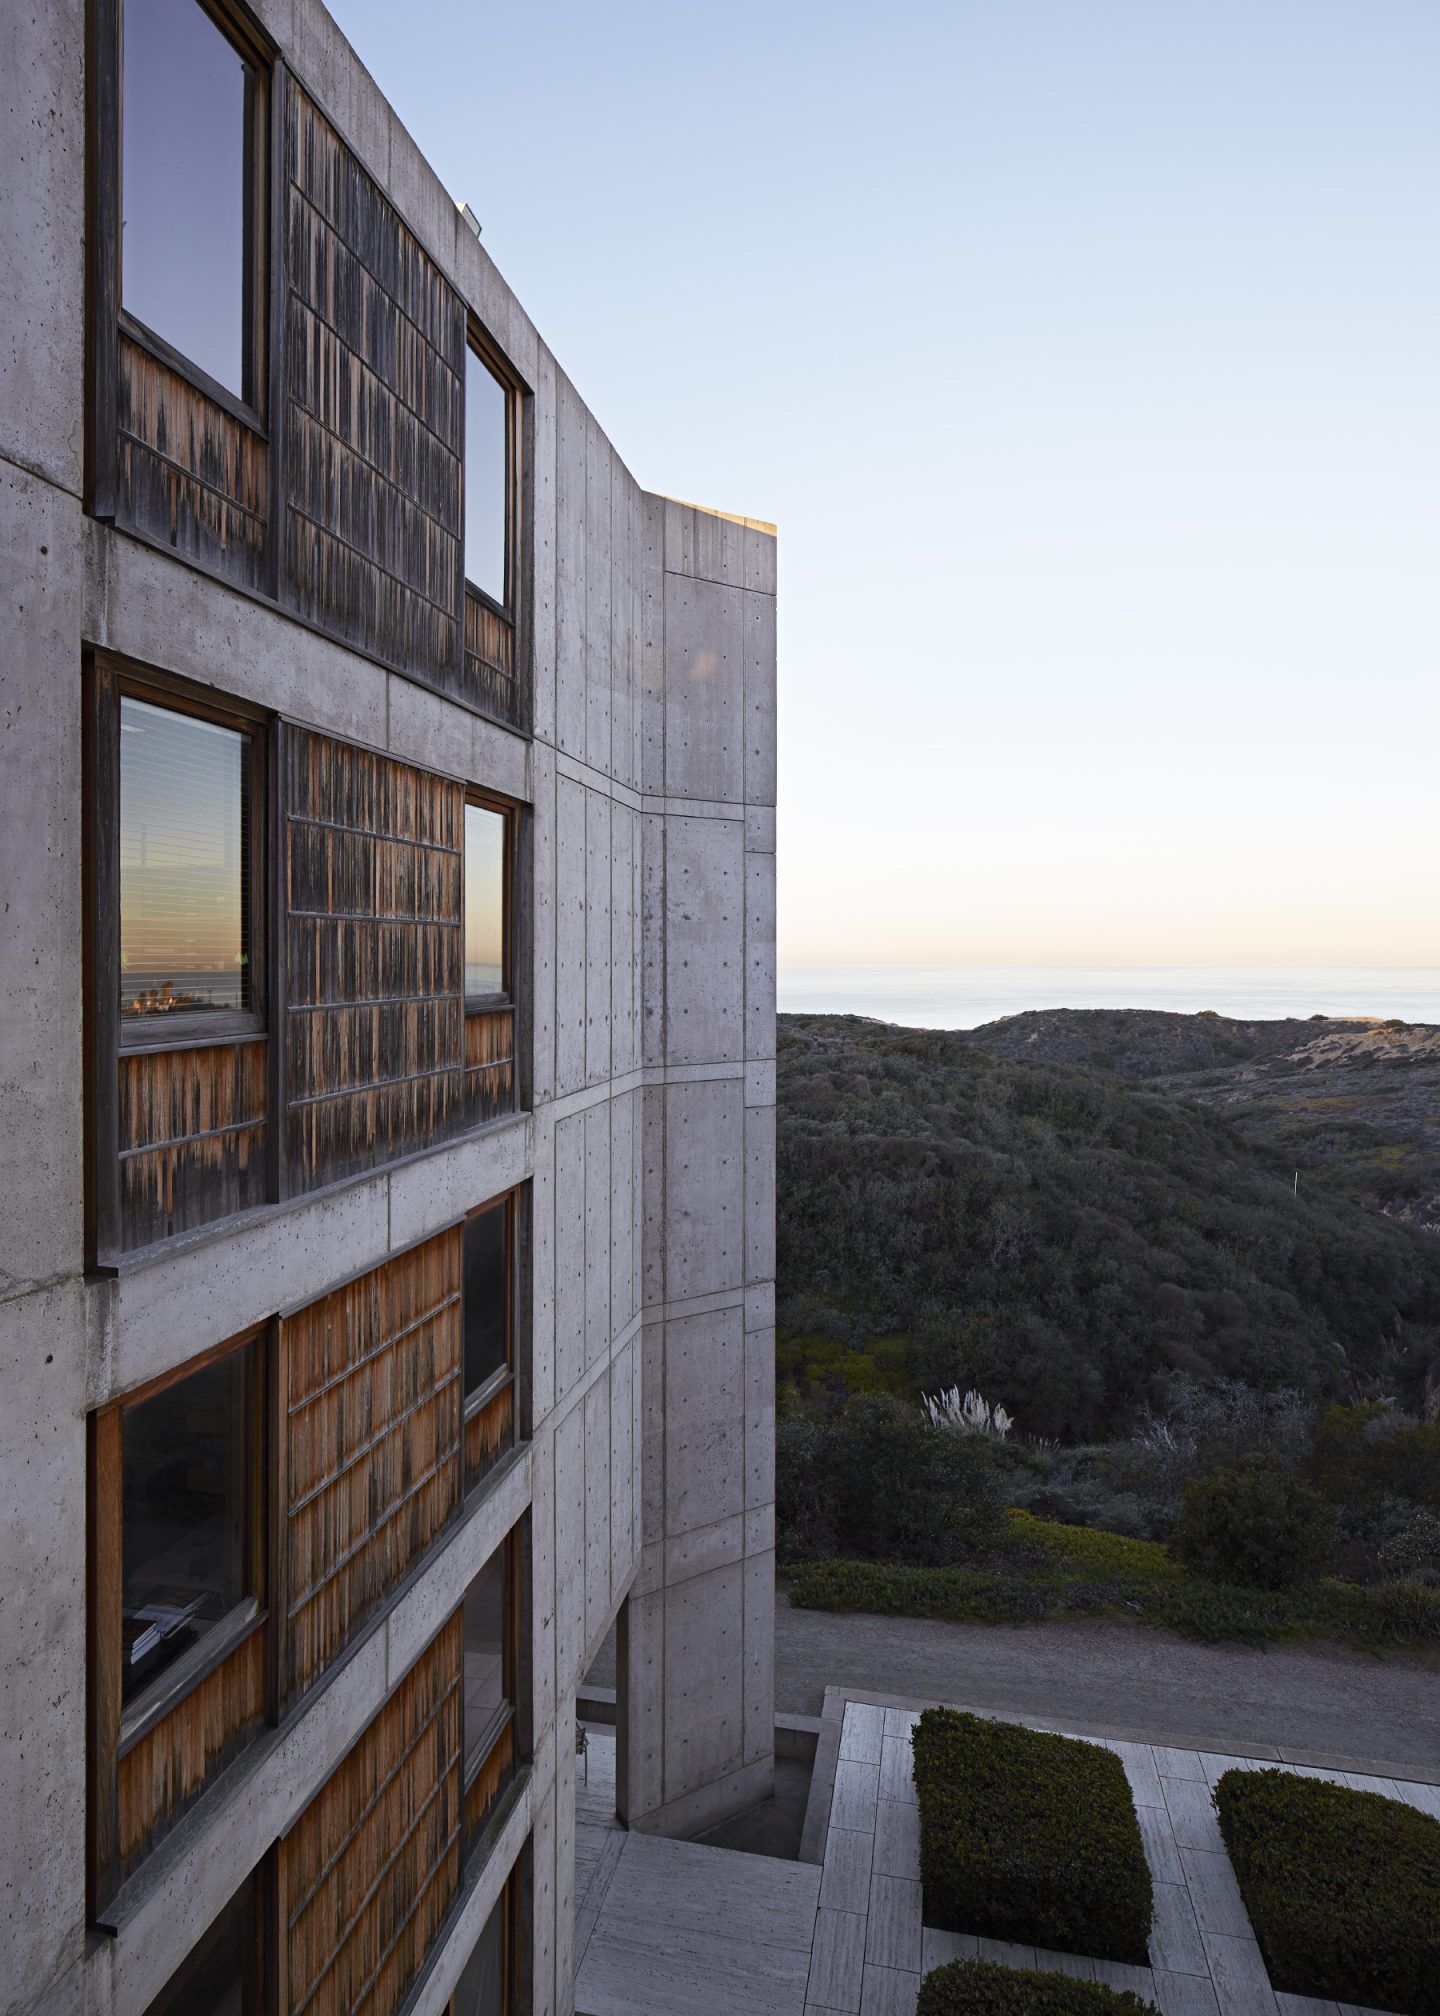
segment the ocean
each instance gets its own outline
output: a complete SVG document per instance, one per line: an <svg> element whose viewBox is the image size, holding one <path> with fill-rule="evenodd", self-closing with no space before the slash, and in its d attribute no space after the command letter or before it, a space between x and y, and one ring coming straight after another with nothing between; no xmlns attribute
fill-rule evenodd
<svg viewBox="0 0 1440 2016"><path fill-rule="evenodd" d="M904 1025L933 1028L972 1028L1025 1010L1051 1008L1139 1008L1191 1013L1208 1010L1241 1019L1324 1016L1393 1018L1440 1025L1440 967L1359 968L1282 966L1233 967L1207 966L1174 967L970 966L897 968L822 967L781 969L777 986L780 1012L827 1012L857 1014Z"/></svg>

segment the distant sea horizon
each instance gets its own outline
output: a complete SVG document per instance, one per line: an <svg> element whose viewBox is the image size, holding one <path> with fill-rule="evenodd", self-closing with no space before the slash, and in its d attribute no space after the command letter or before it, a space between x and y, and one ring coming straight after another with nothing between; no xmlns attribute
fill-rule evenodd
<svg viewBox="0 0 1440 2016"><path fill-rule="evenodd" d="M782 967L777 980L780 1012L854 1014L914 1027L968 1029L1029 1010L1131 1008L1193 1013L1209 1010L1234 1019L1341 1018L1374 1017L1440 1025L1440 967L1211 966L973 966L945 967Z"/></svg>

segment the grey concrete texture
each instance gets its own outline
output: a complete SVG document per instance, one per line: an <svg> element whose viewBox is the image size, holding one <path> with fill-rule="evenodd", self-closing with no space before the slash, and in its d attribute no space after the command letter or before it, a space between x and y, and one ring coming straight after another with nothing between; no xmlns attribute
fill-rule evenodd
<svg viewBox="0 0 1440 2016"><path fill-rule="evenodd" d="M926 1620L831 1614L792 1609L782 1589L776 1597L776 1702L781 1711L817 1713L828 1686L920 1700L947 1699L984 1711L1053 1722L1080 1733L1127 1736L1194 1749L1270 1756L1298 1763L1353 1762L1374 1773L1440 1781L1440 1675L1423 1666L1332 1650L1206 1646L1123 1625L1075 1623L998 1627L953 1625Z"/></svg>

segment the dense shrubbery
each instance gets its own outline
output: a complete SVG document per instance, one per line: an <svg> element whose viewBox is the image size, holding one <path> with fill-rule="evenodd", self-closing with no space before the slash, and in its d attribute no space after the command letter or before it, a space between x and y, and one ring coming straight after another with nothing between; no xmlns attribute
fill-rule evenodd
<svg viewBox="0 0 1440 2016"><path fill-rule="evenodd" d="M789 1555L830 1552L924 1564L950 1563L992 1543L999 1532L1003 1500L998 1472L987 1444L929 1424L918 1409L884 1395L856 1398L829 1419L786 1418L777 1427L777 1515L784 1548Z"/></svg>
<svg viewBox="0 0 1440 2016"><path fill-rule="evenodd" d="M845 1018L785 1018L779 1044L779 1312L782 1332L857 1345L908 1334L914 1388L934 1392L959 1380L1006 1402L1026 1432L1087 1441L1129 1430L1144 1405L1167 1410L1180 1377L1336 1398L1357 1376L1418 1399L1426 1368L1440 1355L1440 1242L1344 1200L1293 1195L1291 1171L1220 1118L1168 1093L1132 1088L1097 1071L993 1060L951 1034L896 1030ZM792 1370L801 1398L807 1395L803 1363Z"/></svg>
<svg viewBox="0 0 1440 2016"><path fill-rule="evenodd" d="M1170 1543L1173 1554L1187 1568L1214 1581L1267 1590L1287 1589L1317 1578L1326 1560L1334 1537L1334 1513L1308 1484L1265 1457L1251 1456L1232 1467L1218 1469L1187 1485Z"/></svg>
<svg viewBox="0 0 1440 2016"><path fill-rule="evenodd" d="M1132 1993L1064 1975L1010 1967L979 1960L958 1960L931 1971L922 1981L915 2016L1158 2016L1154 2006Z"/></svg>
<svg viewBox="0 0 1440 2016"><path fill-rule="evenodd" d="M1404 1803L1280 1770L1228 1772L1214 1792L1222 1833L1274 1987L1287 1993L1419 2016L1440 2016L1440 1823Z"/></svg>
<svg viewBox="0 0 1440 2016"><path fill-rule="evenodd" d="M924 1711L914 1733L914 1772L920 1817L920 1853L926 1923L957 1931L1144 1965L1152 1910L1151 1880L1128 1781L1117 1755L1099 1746L942 1708Z"/></svg>

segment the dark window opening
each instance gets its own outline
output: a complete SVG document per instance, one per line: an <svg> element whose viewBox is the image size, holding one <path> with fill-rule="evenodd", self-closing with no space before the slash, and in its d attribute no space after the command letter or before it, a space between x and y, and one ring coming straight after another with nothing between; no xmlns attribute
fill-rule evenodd
<svg viewBox="0 0 1440 2016"><path fill-rule="evenodd" d="M451 2006L451 2016L506 2016L510 2006L507 1986L509 1937L509 1891L507 1887L495 1905L461 1975Z"/></svg>
<svg viewBox="0 0 1440 2016"><path fill-rule="evenodd" d="M480 1767L490 1747L499 1715L508 1706L510 1694L508 1613L508 1545L500 1547L470 1585L463 1600L464 1680L464 1755L467 1780Z"/></svg>
<svg viewBox="0 0 1440 2016"><path fill-rule="evenodd" d="M161 1025L172 1015L218 1009L251 1010L251 738L244 733L127 696L120 700L120 1009L125 1022Z"/></svg>
<svg viewBox="0 0 1440 2016"><path fill-rule="evenodd" d="M510 392L472 347L466 353L465 398L464 529L465 574L470 584L503 608L509 602L509 501L511 486L510 443Z"/></svg>
<svg viewBox="0 0 1440 2016"><path fill-rule="evenodd" d="M468 1397L510 1363L510 1272L509 1231L510 1209L508 1202L486 1208L465 1221L463 1236L463 1269L464 1391Z"/></svg>
<svg viewBox="0 0 1440 2016"><path fill-rule="evenodd" d="M247 294L249 157L256 72L197 0L123 0L122 26L120 299L125 311L239 399L251 399Z"/></svg>
<svg viewBox="0 0 1440 2016"><path fill-rule="evenodd" d="M146 2016L249 2016L260 2008L260 1975L256 1878L250 1877L189 1954L148 2010Z"/></svg>
<svg viewBox="0 0 1440 2016"><path fill-rule="evenodd" d="M506 930L508 815L482 804L465 804L464 869L465 994L467 1001L501 997L508 993Z"/></svg>
<svg viewBox="0 0 1440 2016"><path fill-rule="evenodd" d="M252 1342L126 1408L122 1418L122 1702L127 1704L218 1624L259 1595L251 1572L254 1507L250 1476L256 1346Z"/></svg>

